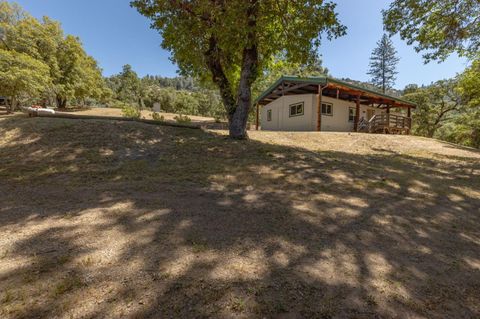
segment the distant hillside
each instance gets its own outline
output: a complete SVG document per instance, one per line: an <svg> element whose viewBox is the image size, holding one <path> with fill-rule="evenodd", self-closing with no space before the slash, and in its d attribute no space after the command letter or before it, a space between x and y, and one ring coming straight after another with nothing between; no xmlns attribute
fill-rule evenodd
<svg viewBox="0 0 480 319"><path fill-rule="evenodd" d="M371 90L381 93L382 93L382 90L374 85L368 82L359 81L350 79L351 78L341 78L341 80L352 84L358 86ZM394 89L391 89L387 90L386 94L391 95L397 97L399 97L403 95L403 91L401 90Z"/></svg>

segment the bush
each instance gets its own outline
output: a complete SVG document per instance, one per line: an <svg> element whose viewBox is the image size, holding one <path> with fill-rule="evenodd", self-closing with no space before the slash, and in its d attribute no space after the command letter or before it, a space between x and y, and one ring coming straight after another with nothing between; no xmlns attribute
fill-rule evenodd
<svg viewBox="0 0 480 319"><path fill-rule="evenodd" d="M140 118L141 114L140 110L130 105L126 105L122 107L122 114L124 117L135 118Z"/></svg>
<svg viewBox="0 0 480 319"><path fill-rule="evenodd" d="M175 118L176 122L181 123L189 123L191 122L191 118L187 117L189 116L183 115L180 114L180 115L174 117L174 120Z"/></svg>
<svg viewBox="0 0 480 319"><path fill-rule="evenodd" d="M153 120L157 121L164 122L165 120L164 116L159 114L158 112L153 112L151 115L153 119Z"/></svg>

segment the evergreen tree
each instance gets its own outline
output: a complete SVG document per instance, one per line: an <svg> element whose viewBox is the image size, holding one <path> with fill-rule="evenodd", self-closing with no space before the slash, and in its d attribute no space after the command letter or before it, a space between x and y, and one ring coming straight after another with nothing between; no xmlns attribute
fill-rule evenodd
<svg viewBox="0 0 480 319"><path fill-rule="evenodd" d="M397 73L396 66L400 59L396 56L397 52L394 47L392 42L388 36L384 34L379 42L377 42L377 47L372 52L370 60L370 69L368 74L372 76L371 82L378 87L381 88L383 93L388 89L392 88L395 82Z"/></svg>

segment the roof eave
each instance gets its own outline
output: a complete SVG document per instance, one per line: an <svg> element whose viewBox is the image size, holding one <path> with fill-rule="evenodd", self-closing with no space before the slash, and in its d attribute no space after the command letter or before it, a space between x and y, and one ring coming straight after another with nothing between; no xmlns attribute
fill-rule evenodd
<svg viewBox="0 0 480 319"><path fill-rule="evenodd" d="M398 107L407 107L416 108L416 104L399 98L384 94L368 89L361 87L339 80L329 77L325 76L317 77L306 77L286 76L282 76L276 81L266 90L258 97L254 100L254 104L258 103L271 94L272 94L277 87L284 82L303 83L308 83L322 85L328 85L328 83L333 83L342 86L346 87L353 90L373 95L391 101L396 102Z"/></svg>

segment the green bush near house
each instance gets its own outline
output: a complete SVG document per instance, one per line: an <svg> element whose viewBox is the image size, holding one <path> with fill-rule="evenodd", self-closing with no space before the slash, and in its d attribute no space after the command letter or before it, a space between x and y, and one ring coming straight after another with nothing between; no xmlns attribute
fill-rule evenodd
<svg viewBox="0 0 480 319"><path fill-rule="evenodd" d="M189 116L183 115L180 114L180 115L174 117L174 120L175 118L176 122L181 123L189 123L191 122L191 118L187 117Z"/></svg>
<svg viewBox="0 0 480 319"><path fill-rule="evenodd" d="M152 119L156 121L164 122L165 120L164 116L159 114L158 112L153 112L151 115Z"/></svg>
<svg viewBox="0 0 480 319"><path fill-rule="evenodd" d="M141 114L140 110L137 108L133 106L129 105L126 105L122 107L122 114L124 117L135 118L140 118Z"/></svg>

